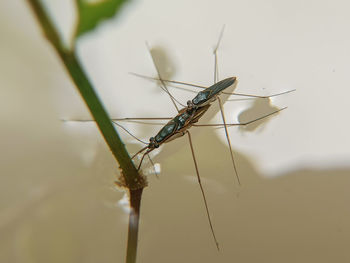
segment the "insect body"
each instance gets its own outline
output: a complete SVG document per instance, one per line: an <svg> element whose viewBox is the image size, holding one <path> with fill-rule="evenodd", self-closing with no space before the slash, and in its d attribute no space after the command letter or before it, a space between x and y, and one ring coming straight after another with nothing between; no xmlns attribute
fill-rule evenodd
<svg viewBox="0 0 350 263"><path fill-rule="evenodd" d="M138 154L142 152L147 149L142 158L138 167L140 169L144 156L160 146L162 144L170 141L182 136L186 134L187 130L200 119L210 106L210 103L216 100L217 96L225 89L232 85L236 81L236 77L231 77L223 80L211 86L200 92L196 95L194 99L188 101L187 104L188 106L180 110L176 116L172 119L159 131L155 137L151 137L149 144L134 155L133 158Z"/></svg>
<svg viewBox="0 0 350 263"><path fill-rule="evenodd" d="M176 117L171 120L159 131L155 137L150 137L150 143L148 148L158 148L160 144L173 140L181 136L183 136L188 129L201 118L201 117L208 109L210 105L208 104L204 106L196 108L184 108L180 111Z"/></svg>
<svg viewBox="0 0 350 263"><path fill-rule="evenodd" d="M181 104L171 95L166 86L165 82L183 84L187 83L162 79L155 63L155 66L158 73L158 78L155 80L159 80L161 84L161 88L168 94L178 112L176 116L172 118L134 118L112 119L113 123L124 130L137 140L147 145L132 156L133 160L138 154L143 153L137 169L140 170L144 157L164 143L171 141L187 134L189 139L189 143L191 150L199 186L202 194L207 215L210 226L211 232L217 247L219 249L218 243L214 232L206 199L200 177L191 137L189 130L192 126L206 126L223 127L225 130L227 140L234 169L239 185L240 183L233 158L230 140L228 135L227 126L246 125L253 122L267 117L280 111L278 110L251 121L244 123L226 123L224 115L222 103L219 96L226 89L236 82L236 77L230 77L216 83L218 72L217 67L217 51L222 34L214 51L215 59L215 71L214 80L215 84L209 87L204 87L191 84L187 84L188 85L203 88L192 100L187 101L187 106ZM169 120L160 130L155 136L150 138L148 143L142 141L134 136L118 123L118 121L143 120L150 120L153 119L165 119ZM207 111L211 105L216 99L219 103L223 124L196 124ZM286 92L269 96L261 96L242 94L231 94L234 95L238 95L259 98L266 98L283 94L288 92ZM184 107L179 110L175 102L176 101ZM134 74L142 77L146 77L138 74Z"/></svg>
<svg viewBox="0 0 350 263"><path fill-rule="evenodd" d="M140 168L143 160L146 155L162 144L183 136L187 133L188 135L195 167L198 180L204 201L208 219L213 237L217 247L219 249L218 243L214 232L206 199L199 175L197 164L194 153L191 136L188 129L198 122L199 120L209 108L212 102L216 100L218 95L225 89L235 83L236 79L234 76L223 80L201 91L191 100L187 101L188 106L180 110L176 116L172 119L153 137L151 137L147 146L143 148L132 157L133 158L145 150L138 167L138 171Z"/></svg>
<svg viewBox="0 0 350 263"><path fill-rule="evenodd" d="M231 77L218 82L202 91L199 92L195 98L191 101L187 101L188 108L194 108L205 105L209 104L217 99L217 97L222 91L235 83L236 79L236 77Z"/></svg>

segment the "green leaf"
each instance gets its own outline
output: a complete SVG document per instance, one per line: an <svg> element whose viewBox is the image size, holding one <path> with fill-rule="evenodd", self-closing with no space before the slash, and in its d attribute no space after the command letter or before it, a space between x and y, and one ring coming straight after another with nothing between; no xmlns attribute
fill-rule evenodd
<svg viewBox="0 0 350 263"><path fill-rule="evenodd" d="M77 38L83 34L92 30L98 25L98 23L106 19L112 18L120 9L124 2L128 0L102 0L93 2L85 0L76 0L78 11L78 23L75 36Z"/></svg>

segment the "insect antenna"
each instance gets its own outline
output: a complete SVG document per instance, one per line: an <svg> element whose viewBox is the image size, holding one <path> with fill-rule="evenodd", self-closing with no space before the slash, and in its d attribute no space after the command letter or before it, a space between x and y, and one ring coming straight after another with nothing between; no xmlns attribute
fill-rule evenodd
<svg viewBox="0 0 350 263"><path fill-rule="evenodd" d="M149 144L145 142L140 139L139 139L134 135L130 132L124 127L116 122L117 121L113 121L111 122L122 129L132 137L138 141L146 145L147 145Z"/></svg>
<svg viewBox="0 0 350 263"><path fill-rule="evenodd" d="M139 139L130 132L124 127L116 122L117 121L112 121L114 124L121 128L131 136L138 141L144 144L148 145L149 144ZM141 160L137 169L138 171L140 168L145 155L147 155L148 158L151 164L152 165L156 176L158 177L158 174L156 170L155 165L150 156L147 151L143 156ZM149 147L144 147L137 153L132 158L132 159L138 154L144 150L148 148Z"/></svg>
<svg viewBox="0 0 350 263"><path fill-rule="evenodd" d="M148 146L145 146L145 147L141 149L132 156L131 159L133 159L139 154L145 150L148 149ZM144 158L146 154L148 154L147 150L146 153L144 153L138 166L137 170L138 172L140 168Z"/></svg>
<svg viewBox="0 0 350 263"><path fill-rule="evenodd" d="M212 223L208 206L204 190L202 185L196 160L192 142L191 136L189 131L187 131L188 136L191 150L193 159L195 166L196 173L198 181L202 195L204 202L207 216L211 231L214 241L218 250L219 250L219 244L216 237Z"/></svg>
<svg viewBox="0 0 350 263"><path fill-rule="evenodd" d="M144 147L134 154L131 158L132 159L133 159L139 154L148 148L148 146L146 146Z"/></svg>
<svg viewBox="0 0 350 263"><path fill-rule="evenodd" d="M121 128L131 136L138 141L142 143L147 145L147 146L143 148L137 153L132 158L132 159L138 154L144 150L148 148L148 143L145 142L139 139L130 132L124 127L116 122L117 121L112 121L114 124ZM154 164L149 155L147 151L143 156L141 160L137 169L138 171L140 168L145 155L147 155L155 171L156 176L158 177L158 175L155 168Z"/></svg>
<svg viewBox="0 0 350 263"><path fill-rule="evenodd" d="M126 118L122 119L111 119L112 123L119 127L120 128L132 137L138 141L146 145L148 145L148 143L138 138L134 135L128 130L120 124L115 121L120 120L131 120L134 118ZM95 122L95 120L63 120L61 121L68 122ZM143 119L147 119L145 118L140 118Z"/></svg>

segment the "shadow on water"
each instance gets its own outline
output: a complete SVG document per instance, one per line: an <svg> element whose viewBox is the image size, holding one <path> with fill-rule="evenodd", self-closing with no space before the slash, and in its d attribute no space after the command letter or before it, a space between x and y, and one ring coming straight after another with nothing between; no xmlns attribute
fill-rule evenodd
<svg viewBox="0 0 350 263"><path fill-rule="evenodd" d="M255 99L253 100L253 104L247 109L243 111L238 115L238 119L239 123L243 123L248 122L255 119L268 114L275 111L279 110L279 108L271 104L271 100L269 98L265 98L263 99ZM250 132L254 131L259 128L259 130L264 128L264 126L267 122L267 119L262 119L245 126L239 126L239 127L242 132L245 131L250 131ZM272 116L269 118L273 118L277 117L278 113L277 113Z"/></svg>
<svg viewBox="0 0 350 263"><path fill-rule="evenodd" d="M160 75L163 79L172 79L176 73L176 66L165 47L161 46L154 46L150 47L150 54L152 57L156 65ZM161 84L160 81L157 81L157 87L154 88L158 91L164 92L160 89ZM156 79L158 77L156 73L155 75ZM150 66L154 67L154 64Z"/></svg>

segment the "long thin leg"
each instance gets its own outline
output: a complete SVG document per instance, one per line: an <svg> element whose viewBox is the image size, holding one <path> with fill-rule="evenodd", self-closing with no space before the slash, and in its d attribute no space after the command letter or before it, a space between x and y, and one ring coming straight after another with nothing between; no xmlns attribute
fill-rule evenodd
<svg viewBox="0 0 350 263"><path fill-rule="evenodd" d="M156 177L159 178L157 171L155 167L155 165L151 158L149 154L147 154L147 156L150 162L153 167Z"/></svg>
<svg viewBox="0 0 350 263"><path fill-rule="evenodd" d="M168 123L166 122L149 122L147 121L153 120L157 121L162 120L170 120L173 118L167 117L159 117L149 118L143 117L145 118L117 118L111 119L113 123L124 121L134 123L144 124L149 125L164 125Z"/></svg>
<svg viewBox="0 0 350 263"><path fill-rule="evenodd" d="M137 171L141 170L140 169L145 156L146 155L148 155L147 151L146 153L144 153L142 157L138 166Z"/></svg>
<svg viewBox="0 0 350 263"><path fill-rule="evenodd" d="M218 101L220 108L222 118L224 126L225 132L226 137L229 148L231 158L233 166L237 180L238 184L241 185L239 176L237 170L236 165L234 159L231 143L230 138L228 132L227 126L224 113L223 106L220 97L218 97Z"/></svg>
<svg viewBox="0 0 350 263"><path fill-rule="evenodd" d="M115 121L116 120L112 120L112 124L113 123L123 130L132 137L138 141L142 143L147 145L148 143L143 141L140 139L139 139L123 126ZM63 120L66 122L72 122L70 121L77 122L95 122L95 120Z"/></svg>
<svg viewBox="0 0 350 263"><path fill-rule="evenodd" d="M194 87L199 88L206 89L207 87L195 84L188 83L179 81L172 80L162 79L165 83L166 82L177 84L185 85ZM136 73L130 72L128 73L131 74L135 76L151 80L155 80L160 81L160 79L158 78L151 77Z"/></svg>
<svg viewBox="0 0 350 263"><path fill-rule="evenodd" d="M153 120L157 121L162 120L169 120L173 119L169 117L168 118L162 117L163 118L158 117L152 118L148 118L144 117L146 118L117 118L111 119L113 123L117 122L121 122L124 121L134 123L150 125L164 125L168 123L166 122L147 122Z"/></svg>
<svg viewBox="0 0 350 263"><path fill-rule="evenodd" d="M238 184L241 185L236 166L234 159L231 143L227 128L224 112L222 102L220 98L221 97L217 97L223 122L225 131L225 134L229 148L231 158L233 166L237 180ZM217 57L218 57L217 53L223 34L225 28L225 24L222 29L216 46L213 52L214 54L215 61L214 68L214 83L216 83L219 77L218 68L218 61Z"/></svg>
<svg viewBox="0 0 350 263"><path fill-rule="evenodd" d="M137 171L139 171L145 156L146 154L147 156L149 152L147 150L142 156L142 157L139 164L137 168ZM136 153L130 158L133 159L138 155L138 154L142 152L148 148L148 146L147 146L143 148Z"/></svg>
<svg viewBox="0 0 350 263"><path fill-rule="evenodd" d="M212 223L208 206L204 190L202 185L196 160L192 142L191 136L189 131L187 131L188 136L191 150L193 159L194 161L196 173L198 181L202 195L204 202L206 210L208 220L213 238L215 242L217 248L219 251L219 244L216 238Z"/></svg>
<svg viewBox="0 0 350 263"><path fill-rule="evenodd" d="M126 118L115 118L110 120L117 121L122 121L143 120L170 120L173 118L169 117L147 117L135 118L130 117Z"/></svg>
<svg viewBox="0 0 350 263"><path fill-rule="evenodd" d="M277 93L270 95L263 96L257 95L248 94L240 93L227 93L223 92L223 94L229 94L231 95L242 96L256 98L269 98L282 95L292 92L296 91L296 89L292 89L294 90L290 90L283 92Z"/></svg>
<svg viewBox="0 0 350 263"><path fill-rule="evenodd" d="M146 145L148 145L148 143L143 141L139 139L124 127L116 122L114 121L111 122L113 123L119 127L132 137L138 141Z"/></svg>
<svg viewBox="0 0 350 263"><path fill-rule="evenodd" d="M115 121L130 121L147 120L170 120L173 118L169 117L145 117L135 118L131 117L129 118L113 118L110 120ZM88 119L84 120L78 120L74 119L68 120L63 119L62 121L67 122L95 122L95 120Z"/></svg>
<svg viewBox="0 0 350 263"><path fill-rule="evenodd" d="M161 77L160 72L157 65L155 60L151 52L151 50L147 42L146 41L146 45L150 54L154 65L157 72L158 77L161 83L163 89L169 96L173 104L178 112L179 112L179 109L175 102L175 101L182 105L182 104L175 99L171 94L168 89L165 83Z"/></svg>
<svg viewBox="0 0 350 263"><path fill-rule="evenodd" d="M287 109L287 107L285 107L278 110L274 111L270 113L260 117L246 122L240 123L232 123L226 124L227 127L236 126L243 126L248 125L252 123L268 117L281 111ZM223 124L194 124L191 126L198 127L216 127L221 128L225 125Z"/></svg>
<svg viewBox="0 0 350 263"><path fill-rule="evenodd" d="M164 125L168 123L166 122L145 122L151 120L157 120L155 121L162 120L170 120L173 118L160 118L156 117L154 118L115 118L110 120L115 124L118 125L116 122L123 121L134 123L144 124L149 125ZM91 119L89 120L63 120L61 121L68 122L95 122L95 120L91 120Z"/></svg>
<svg viewBox="0 0 350 263"><path fill-rule="evenodd" d="M217 51L221 42L221 38L222 39L225 27L225 25L223 25L217 44L213 51L214 55L214 61L215 59L214 66L214 84L216 83L219 78L218 67L217 55Z"/></svg>
<svg viewBox="0 0 350 263"><path fill-rule="evenodd" d="M290 90L283 92L270 95L257 95L241 93L231 92L233 93L226 92L222 92L222 94L231 95L248 97L257 98L269 98L286 94L292 92L296 91L296 89L292 89L294 90ZM184 82L179 81L162 79L162 81L170 83L184 85L202 89L204 89L208 88L208 87L196 84ZM152 80L156 80L160 81L160 79L147 76L135 73L129 73L138 77L144 78ZM189 90L175 86L174 85L175 88L184 89L184 90L194 92L194 91Z"/></svg>

